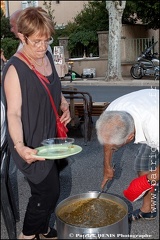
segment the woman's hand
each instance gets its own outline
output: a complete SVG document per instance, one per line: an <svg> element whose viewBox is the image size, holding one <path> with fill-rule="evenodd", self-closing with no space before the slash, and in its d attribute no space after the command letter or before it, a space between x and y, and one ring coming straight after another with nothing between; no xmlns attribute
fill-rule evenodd
<svg viewBox="0 0 160 240"><path fill-rule="evenodd" d="M38 157L34 157L33 155L37 153L37 150L36 149L32 149L28 147L24 146L17 146L16 149L17 153L22 157L20 158L23 158L25 162L27 162L29 164L34 163L36 161L44 161L45 159L46 158Z"/></svg>
<svg viewBox="0 0 160 240"><path fill-rule="evenodd" d="M61 109L63 113L61 117L60 116L60 121L65 124L65 127L71 120L70 111L69 110L69 106L67 102L65 102L63 103L62 101L61 105Z"/></svg>

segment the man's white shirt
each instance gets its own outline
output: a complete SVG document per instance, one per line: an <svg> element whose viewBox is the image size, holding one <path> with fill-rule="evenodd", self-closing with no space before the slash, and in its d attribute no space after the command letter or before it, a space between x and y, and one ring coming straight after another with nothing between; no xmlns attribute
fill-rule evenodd
<svg viewBox="0 0 160 240"><path fill-rule="evenodd" d="M153 148L157 148L159 152L159 90L150 88L152 89L146 89L137 91L130 93L118 98L112 102L110 104L107 108L106 111L125 111L129 113L133 118L135 123L135 131L136 129L135 138L135 143L145 143Z"/></svg>

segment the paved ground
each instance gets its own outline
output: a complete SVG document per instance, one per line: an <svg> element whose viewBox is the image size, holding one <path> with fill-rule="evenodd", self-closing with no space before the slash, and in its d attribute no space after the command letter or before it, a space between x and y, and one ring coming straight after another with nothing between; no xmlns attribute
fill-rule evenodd
<svg viewBox="0 0 160 240"><path fill-rule="evenodd" d="M83 138L78 130L73 131L69 134L75 138L75 144L82 146L83 149L81 153L78 154L67 159L69 164L62 170L60 175L61 187L61 194L58 202L70 196L81 193L85 193L89 191L99 191L102 178L103 170L103 150L99 143L98 143L95 131L95 126L96 116L93 120L93 125L92 138L90 142L85 147ZM123 196L122 192L128 185L131 180L136 177L136 173L134 172L133 167L134 157L132 152L133 144L131 143L117 151L114 156L114 160L116 164L116 172L114 180L109 187L108 192L117 196L124 200L127 204L129 210L140 208L142 201L140 200L132 204L126 200ZM151 221L141 220L132 223L129 228L130 239L159 239L159 218L157 215L157 219ZM108 85L112 84L115 85L120 84L129 85L127 84L134 85L149 86L158 87L159 85L158 81L150 80L132 80L125 78L124 82L109 83L104 81L104 79L99 79L77 80L71 83L68 81L62 81L62 86L67 86L86 84L96 85L103 84ZM18 235L21 231L28 197L30 196L28 185L22 174L19 171L17 172L18 184L19 208L20 212L20 220L17 224L17 233ZM3 220L1 217L1 239L9 239L6 230ZM53 227L55 217L53 214L50 223ZM159 197L156 203L158 214L159 216ZM14 186L15 177L12 176Z"/></svg>

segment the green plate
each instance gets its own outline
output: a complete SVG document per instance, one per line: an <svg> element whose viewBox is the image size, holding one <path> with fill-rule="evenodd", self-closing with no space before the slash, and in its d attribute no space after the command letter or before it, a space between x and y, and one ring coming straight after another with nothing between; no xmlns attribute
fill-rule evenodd
<svg viewBox="0 0 160 240"><path fill-rule="evenodd" d="M42 158L54 160L59 159L65 158L76 154L82 151L82 149L81 147L77 145L73 145L69 146L61 145L55 146L57 145L52 145L50 146L44 146L36 148L36 150L38 150L37 154L33 155L35 157L42 157Z"/></svg>

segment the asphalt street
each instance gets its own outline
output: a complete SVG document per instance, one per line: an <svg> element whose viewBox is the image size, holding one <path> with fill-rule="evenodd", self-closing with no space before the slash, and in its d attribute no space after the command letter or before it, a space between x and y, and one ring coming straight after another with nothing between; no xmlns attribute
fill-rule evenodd
<svg viewBox="0 0 160 240"><path fill-rule="evenodd" d="M68 158L67 159L68 165L60 172L61 194L58 203L70 196L81 193L85 193L89 191L100 191L100 186L103 175L103 148L98 142L95 130L95 124L96 118L93 118L93 125L91 141L88 142L87 147L84 143L84 139L78 128L70 131L70 136L75 137L75 144L82 147L82 152ZM117 151L114 155L113 160L116 164L115 169L115 176L108 189L107 193L115 195L122 199L127 203L129 212L130 211L141 207L142 203L141 199L136 202L132 203L126 200L123 195L123 189L125 189L133 178L137 177L136 173L133 169L134 164L133 143L131 143ZM156 203L156 205L158 214L156 219L151 221L143 220L138 220L129 225L129 239L159 239L159 196ZM30 195L28 184L23 175L17 170L18 190L18 202L20 214L20 220L17 224L17 235L21 232L27 201ZM62 81L62 86L80 86L84 84L92 86L95 85L111 84L103 81L105 80L92 79L94 80L87 80L83 81L79 80L71 83L68 81ZM150 80L141 80L137 83L133 82L135 80L125 80L122 86L130 84L129 86L142 86L159 87L158 81ZM2 216L1 221L1 239L9 239ZM55 217L53 213L50 223L52 227L55 222ZM15 176L12 176L12 183L14 188ZM118 84L112 83L112 87ZM17 195L16 190L15 191L15 195Z"/></svg>

